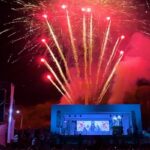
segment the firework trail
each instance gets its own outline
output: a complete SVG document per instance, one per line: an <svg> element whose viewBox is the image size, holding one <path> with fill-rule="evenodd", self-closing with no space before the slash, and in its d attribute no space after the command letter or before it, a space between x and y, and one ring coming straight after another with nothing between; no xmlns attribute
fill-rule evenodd
<svg viewBox="0 0 150 150"><path fill-rule="evenodd" d="M88 67L87 60L87 47L86 32L86 18L84 13L83 16L83 42L84 56L84 77L86 88L86 92L89 85L88 84L88 82L87 67ZM85 94L85 104L88 104L88 96L89 95Z"/></svg>
<svg viewBox="0 0 150 150"><path fill-rule="evenodd" d="M84 14L83 16L83 40L84 54L84 77L87 82L87 46L86 33L86 18Z"/></svg>
<svg viewBox="0 0 150 150"><path fill-rule="evenodd" d="M112 62L115 55L116 51L119 46L121 42L125 37L123 34L122 36L117 39L116 43L115 43L109 58L107 62L106 67L105 67L102 79L104 79L105 76L108 70L110 65Z"/></svg>
<svg viewBox="0 0 150 150"><path fill-rule="evenodd" d="M80 76L80 72L78 58L77 50L75 46L73 34L71 24L69 15L67 10L66 9L67 19L68 27L70 38L71 43L72 47L73 53L74 58L77 71L77 74L79 78Z"/></svg>
<svg viewBox="0 0 150 150"><path fill-rule="evenodd" d="M108 22L109 21L107 29L104 37L104 41L102 42L102 46L99 58L98 68L97 72L96 85L96 89L97 87L99 82L99 78L101 66L103 61L103 58L105 53L106 47L108 40L108 38L110 30L111 22L110 17L107 17Z"/></svg>
<svg viewBox="0 0 150 150"><path fill-rule="evenodd" d="M63 96L68 102L70 104L71 103L69 99L68 99L64 93L59 87L53 80L50 75L47 75L47 77L54 86L55 88L56 86L56 88Z"/></svg>
<svg viewBox="0 0 150 150"><path fill-rule="evenodd" d="M16 4L12 6L12 10L19 13L22 12L23 15L6 24L11 27L0 32L1 35L12 30L12 23L13 24L23 23L23 27L25 31L25 35L12 40L15 42L25 39L27 44L23 50L19 51L17 55L20 56L27 51L32 55L38 54L47 56L46 52L43 53L39 50L41 47L38 40L43 36L49 39L49 42L44 42L45 47L55 63L55 66L49 65L47 61L43 61L45 65L53 75L55 79L48 78L65 99L66 103L83 103L87 104L91 103L94 104L101 103L110 86L116 70L120 62L123 57L123 53L121 51L118 58L119 47L125 36L119 36L126 31L125 34L129 34L138 29L145 29L137 27L140 25L145 25L146 19L139 20L137 12L138 12L138 6L144 7L143 5L136 3L136 6L134 0L129 1L125 0L118 0L114 1L106 0L80 0L78 1L74 0L70 1L66 0L57 0L49 2L49 0L40 0L33 2L26 2L22 0L16 0L10 4ZM63 82L61 80L53 69L56 65ZM8 35L13 38L17 33L17 30L14 32ZM150 34L149 27L144 27L147 29L142 31ZM147 0L145 6L149 9L149 4ZM9 59L10 63L13 57L12 55ZM129 26L129 21L132 25Z"/></svg>
<svg viewBox="0 0 150 150"><path fill-rule="evenodd" d="M109 86L109 84L118 66L123 56L124 52L122 50L120 53L120 56L115 64L115 65L112 70L110 74L103 87L99 97L98 98L98 102L96 103L100 103L102 100L102 99L106 92Z"/></svg>
<svg viewBox="0 0 150 150"><path fill-rule="evenodd" d="M50 32L50 34L52 37L56 45L60 55L64 63L67 74L70 81L71 81L71 78L69 70L67 63L67 62L64 55L62 50L58 42L56 35L55 35L53 30L48 20L47 19L47 15L42 16L46 19L46 22Z"/></svg>
<svg viewBox="0 0 150 150"><path fill-rule="evenodd" d="M48 50L52 58L56 64L57 67L60 73L60 74L62 77L66 85L71 92L71 88L66 78L60 65L57 59L54 54L50 48L48 44L47 44L45 39L42 39L43 44L44 43Z"/></svg>
<svg viewBox="0 0 150 150"><path fill-rule="evenodd" d="M89 36L90 38L89 38L89 77L90 77L90 80L91 80L91 75L92 75L92 72L91 71L92 71L92 68L91 68L92 67L92 59L94 59L92 58L93 56L92 56L92 53L93 53L93 17L91 13L91 17L90 17L90 32L89 32ZM91 81L90 81L91 82Z"/></svg>
<svg viewBox="0 0 150 150"><path fill-rule="evenodd" d="M93 45L93 38L92 19L92 15L90 15L90 27L89 32L90 30L89 39L87 36L87 31L88 33L87 27L87 23L85 11L87 13L91 12L91 8L83 8L81 9L83 12L83 19L82 24L83 22L82 30L83 50L83 57L84 63L83 68L84 80L82 81L84 85L85 91L83 100L84 98L84 103L87 104L89 103L89 94L90 90L89 81L90 76L88 73L88 69L90 72L91 66L92 55ZM108 22L108 26L105 33L102 44L101 52L99 57L100 59L98 62L98 70L96 76L97 77L96 84L96 89L99 89L98 85L100 70L104 57L106 50L106 44L107 46L110 30L111 22L110 17L107 17ZM76 52L75 43L74 45L73 39L74 39L71 26L72 26L70 22L70 18L67 10L66 14L67 20L68 29L70 37L70 39L73 51L73 56L75 60L75 65L78 73L80 72L78 64L78 61L75 59L79 57L78 56ZM101 92L97 102L101 102L102 99L106 92L108 88L108 84L109 84L119 63L120 62L122 57L118 57L120 58L117 61L116 59L116 63L110 74L110 75L104 84L104 85ZM56 35L55 35L49 22L47 19L47 15L44 15L44 18L46 18L46 22L53 39L56 45L59 50L60 55L64 61L65 58L65 60L64 64L66 63L67 65L67 62L58 43ZM69 98L71 98L70 94L65 88L60 81L57 76L54 72L52 68L46 63L46 65L56 78L61 87L65 92ZM66 83L67 86L68 84L68 83L62 72L62 70L57 60L52 53L48 45L46 43L46 46L50 52L62 76ZM115 44L108 63L110 63L109 61L111 61L119 42L119 39ZM87 41L87 37L89 41L89 48L88 50ZM62 5L63 10L65 8L66 10L66 6L64 5ZM71 93L71 95L77 94L75 93ZM65 66L66 68L64 69L67 69L67 66ZM88 59L88 55L89 53L89 57ZM107 70L107 65L106 68ZM78 76L79 78L79 73Z"/></svg>
<svg viewBox="0 0 150 150"><path fill-rule="evenodd" d="M72 99L70 94L69 94L67 90L63 84L60 80L59 78L53 69L48 63L46 60L43 59L41 60L52 74L55 78L59 84L66 94L69 99L70 99L70 103L71 103L71 99Z"/></svg>

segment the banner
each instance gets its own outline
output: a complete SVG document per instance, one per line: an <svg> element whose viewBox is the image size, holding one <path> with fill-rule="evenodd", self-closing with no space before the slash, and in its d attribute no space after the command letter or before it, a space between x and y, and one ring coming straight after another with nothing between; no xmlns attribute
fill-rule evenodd
<svg viewBox="0 0 150 150"><path fill-rule="evenodd" d="M2 124L1 126L0 124L0 145L1 145L5 146L6 144L6 135L7 125L6 124Z"/></svg>

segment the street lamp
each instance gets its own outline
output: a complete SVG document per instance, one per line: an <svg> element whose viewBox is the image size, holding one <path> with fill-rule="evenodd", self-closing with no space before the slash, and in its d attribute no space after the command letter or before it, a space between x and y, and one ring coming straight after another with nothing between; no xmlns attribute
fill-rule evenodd
<svg viewBox="0 0 150 150"><path fill-rule="evenodd" d="M20 114L20 110L16 110L16 114Z"/></svg>
<svg viewBox="0 0 150 150"><path fill-rule="evenodd" d="M23 125L23 115L20 110L16 110L16 114L19 115L20 115L20 129L22 129Z"/></svg>

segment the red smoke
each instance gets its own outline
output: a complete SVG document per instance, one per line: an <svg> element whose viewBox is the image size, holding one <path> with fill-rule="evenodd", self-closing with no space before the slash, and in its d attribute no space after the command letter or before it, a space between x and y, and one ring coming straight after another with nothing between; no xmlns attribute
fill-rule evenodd
<svg viewBox="0 0 150 150"><path fill-rule="evenodd" d="M133 94L134 95L136 91L137 87L136 82L140 79L144 78L145 79L150 80L150 61L149 63L150 57L150 38L140 33L135 33L132 37L127 47L125 57L126 55L125 59L120 65L116 74L115 81L112 91L112 96L109 101L109 103L121 103L125 102L124 100L127 93ZM130 100L130 103L132 103L132 100Z"/></svg>

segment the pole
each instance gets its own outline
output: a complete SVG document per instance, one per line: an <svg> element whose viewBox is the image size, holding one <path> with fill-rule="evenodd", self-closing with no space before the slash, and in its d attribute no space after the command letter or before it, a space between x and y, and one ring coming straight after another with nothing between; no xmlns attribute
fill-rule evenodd
<svg viewBox="0 0 150 150"><path fill-rule="evenodd" d="M20 125L20 129L24 128L23 127L23 115L21 113L21 118Z"/></svg>
<svg viewBox="0 0 150 150"><path fill-rule="evenodd" d="M10 91L11 89L10 98L10 104L9 109L8 124L8 128L7 139L7 143L10 143L12 139L13 133L13 115L12 117L13 111L14 97L14 86L11 82L11 84Z"/></svg>

